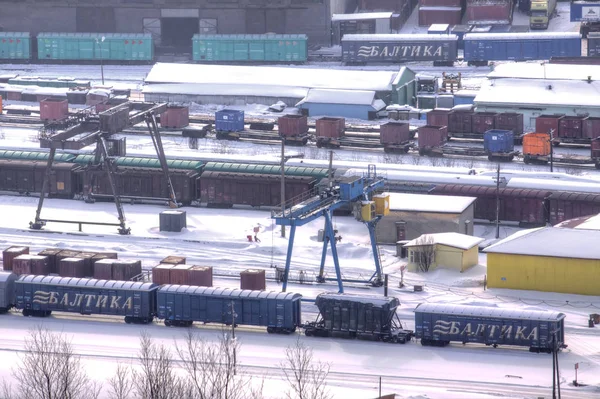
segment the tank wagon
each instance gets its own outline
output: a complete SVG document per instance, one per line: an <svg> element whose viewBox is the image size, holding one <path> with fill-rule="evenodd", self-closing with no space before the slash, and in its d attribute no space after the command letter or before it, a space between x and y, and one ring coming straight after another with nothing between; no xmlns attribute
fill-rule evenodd
<svg viewBox="0 0 600 399"><path fill-rule="evenodd" d="M297 327L301 325L301 294L281 292L255 291L223 288L188 286L182 285L164 285L159 288L157 294L157 313L159 318L164 320L165 326L190 326L194 322L243 325L267 327L267 332L289 334L295 332Z"/></svg>
<svg viewBox="0 0 600 399"><path fill-rule="evenodd" d="M551 311L522 310L480 306L423 303L417 306L415 310L415 337L420 339L422 345L445 346L451 342L472 343L479 343L495 347L502 345L528 347L531 352L551 352L556 349L565 348L564 329L564 320L566 316L562 313Z"/></svg>
<svg viewBox="0 0 600 399"><path fill-rule="evenodd" d="M413 338L413 331L403 329L396 312L400 304L399 299L392 297L368 296L362 296L334 293L324 293L318 295L315 302L319 310L319 315L316 321L304 325L305 335L309 336L330 337L358 338L380 340L386 342L405 343Z"/></svg>

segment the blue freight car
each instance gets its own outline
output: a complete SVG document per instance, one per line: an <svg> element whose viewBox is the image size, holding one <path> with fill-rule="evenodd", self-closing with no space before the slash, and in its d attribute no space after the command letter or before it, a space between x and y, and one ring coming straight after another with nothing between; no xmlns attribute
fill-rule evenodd
<svg viewBox="0 0 600 399"><path fill-rule="evenodd" d="M19 278L15 283L15 307L23 310L23 316L33 316L44 317L48 316L54 311L88 314L119 315L125 316L125 322L146 324L152 321L155 314L156 304L156 291L159 285L148 283L125 281L116 281L63 277L26 275Z"/></svg>
<svg viewBox="0 0 600 399"><path fill-rule="evenodd" d="M222 133L239 132L244 130L244 111L238 110L224 109L215 112L215 129L217 134L217 138L221 138Z"/></svg>
<svg viewBox="0 0 600 399"><path fill-rule="evenodd" d="M552 57L567 57L581 56L581 35L577 33L537 32L533 33L469 33L464 35L464 59L470 65L487 65L488 61L503 61L548 60Z"/></svg>
<svg viewBox="0 0 600 399"><path fill-rule="evenodd" d="M5 313L13 307L14 303L14 282L18 276L10 272L0 272L0 313Z"/></svg>
<svg viewBox="0 0 600 399"><path fill-rule="evenodd" d="M443 304L424 303L417 306L415 310L415 337L421 339L421 345L446 346L451 342L472 343L479 343L496 347L500 345L508 345L529 347L531 352L550 352L555 349L566 347L564 339L564 320L566 316L562 313L551 311L543 311L511 309L493 307Z"/></svg>
<svg viewBox="0 0 600 399"><path fill-rule="evenodd" d="M492 129L484 132L484 149L490 161L501 160L508 161L512 161L515 155L514 146L514 134L512 130Z"/></svg>
<svg viewBox="0 0 600 399"><path fill-rule="evenodd" d="M301 295L292 293L244 290L224 288L205 287L178 285L165 285L160 287L157 293L157 313L159 318L164 319L164 324L168 326L189 326L195 321L207 323L211 323L259 326L267 327L268 333L281 333L288 334L294 332L301 324Z"/></svg>

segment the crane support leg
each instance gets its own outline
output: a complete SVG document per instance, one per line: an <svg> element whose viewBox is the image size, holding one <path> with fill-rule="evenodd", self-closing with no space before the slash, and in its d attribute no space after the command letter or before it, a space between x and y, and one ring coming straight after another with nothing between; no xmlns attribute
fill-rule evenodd
<svg viewBox="0 0 600 399"><path fill-rule="evenodd" d="M382 286L382 274L381 263L378 245L377 246L376 229L376 225L379 220L379 218L367 223L367 225L370 237L374 260L375 266L375 272L371 280L372 284L375 286Z"/></svg>
<svg viewBox="0 0 600 399"><path fill-rule="evenodd" d="M100 136L98 139L97 144L100 148L103 158L105 170L113 193L116 208L117 208L119 222L120 226L118 230L119 234L124 235L130 234L130 229L125 226L126 220L123 209L119 194L114 179L113 173L114 169L112 161L109 157L104 137Z"/></svg>
<svg viewBox="0 0 600 399"><path fill-rule="evenodd" d="M296 227L293 223L290 227L290 232L288 246L284 275L284 279L283 283L282 292L286 292L289 273L291 262L295 233Z"/></svg>
<svg viewBox="0 0 600 399"><path fill-rule="evenodd" d="M48 190L50 175L54 158L55 160L56 148L53 146L51 146L43 180L42 188L38 202L38 206L36 212L35 221L30 224L30 228L38 230L42 229L45 223L40 218L41 213L43 206L45 196Z"/></svg>
<svg viewBox="0 0 600 399"><path fill-rule="evenodd" d="M325 281L324 274L324 270L327 253L327 250L329 242L329 237L325 230L324 235L322 253L320 267L319 273L317 277L317 282L322 283L326 282Z"/></svg>
<svg viewBox="0 0 600 399"><path fill-rule="evenodd" d="M166 180L168 193L170 199L169 202L169 206L172 208L177 208L178 206L176 197L169 173L168 166L159 130L156 122L156 118L154 113L147 115L145 120L153 142L160 163Z"/></svg>
<svg viewBox="0 0 600 399"><path fill-rule="evenodd" d="M328 236L331 247L334 264L337 279L338 283L339 293L343 293L344 291L339 261L336 244L335 235L331 218L331 211L329 210L324 213L326 221L326 236Z"/></svg>

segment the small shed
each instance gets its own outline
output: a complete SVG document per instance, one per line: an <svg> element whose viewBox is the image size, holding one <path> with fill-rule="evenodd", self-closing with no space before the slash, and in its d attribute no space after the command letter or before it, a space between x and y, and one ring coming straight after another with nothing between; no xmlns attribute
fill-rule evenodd
<svg viewBox="0 0 600 399"><path fill-rule="evenodd" d="M399 29L399 15L389 11L387 12L373 12L363 13L341 14L333 14L331 19L333 39L332 45L340 45L341 39L345 34L387 34L394 33L396 29Z"/></svg>
<svg viewBox="0 0 600 399"><path fill-rule="evenodd" d="M395 245L398 241L415 239L423 234L430 234L451 232L472 235L475 203L476 198L472 197L394 193L389 193L390 203L388 215L383 216L377 225L376 230L377 241L381 244L391 244Z"/></svg>
<svg viewBox="0 0 600 399"><path fill-rule="evenodd" d="M469 268L478 264L478 245L485 239L463 234L450 232L448 233L424 234L417 238L406 243L404 247L408 249L408 269L411 271L418 271L423 258L430 254L431 263L429 270L441 267L457 270L461 272Z"/></svg>
<svg viewBox="0 0 600 399"><path fill-rule="evenodd" d="M597 280L600 273L600 251L597 246L600 241L600 231L592 230L550 227L520 231L485 249L487 256L487 271L488 287L565 293L585 295L600 295L600 285Z"/></svg>
<svg viewBox="0 0 600 399"><path fill-rule="evenodd" d="M305 98L296 104L308 116L336 116L367 120L376 118L379 111L385 109L386 105L384 101L377 98L375 91L350 90L324 89L310 89Z"/></svg>

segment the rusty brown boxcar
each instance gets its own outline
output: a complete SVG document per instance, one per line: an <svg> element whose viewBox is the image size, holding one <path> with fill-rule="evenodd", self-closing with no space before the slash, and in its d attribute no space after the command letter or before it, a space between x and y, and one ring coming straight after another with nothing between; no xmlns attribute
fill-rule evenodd
<svg viewBox="0 0 600 399"><path fill-rule="evenodd" d="M165 112L160 115L160 121L161 127L166 128L179 129L185 127L189 125L189 107L185 106L168 106Z"/></svg>
<svg viewBox="0 0 600 399"><path fill-rule="evenodd" d="M408 122L388 122L380 125L380 142L385 145L386 144L399 144L407 142L411 139L410 135L410 126Z"/></svg>
<svg viewBox="0 0 600 399"><path fill-rule="evenodd" d="M308 128L307 117L303 115L285 115L278 118L278 127L279 135L283 137L294 137L306 135L308 132Z"/></svg>
<svg viewBox="0 0 600 399"><path fill-rule="evenodd" d="M448 131L451 137L455 135L459 136L463 134L470 134L472 131L472 120L474 112L472 111L467 111L457 110L451 112L448 116Z"/></svg>
<svg viewBox="0 0 600 399"><path fill-rule="evenodd" d="M76 258L80 258L84 260L83 266L83 272L85 277L91 277L93 274L93 257L97 254L94 252L80 252L72 257Z"/></svg>
<svg viewBox="0 0 600 399"><path fill-rule="evenodd" d="M317 147L320 147L329 145L338 146L340 145L339 139L345 135L345 118L337 117L323 117L316 120L316 129Z"/></svg>
<svg viewBox="0 0 600 399"><path fill-rule="evenodd" d="M21 255L29 254L29 247L25 246L11 246L3 251L3 271L9 271L13 270L13 259Z"/></svg>
<svg viewBox="0 0 600 399"><path fill-rule="evenodd" d="M142 273L142 268L141 261L137 260L132 261L118 260L113 260L112 272L114 280L127 281L132 279Z"/></svg>
<svg viewBox="0 0 600 399"><path fill-rule="evenodd" d="M472 133L483 136L486 131L491 130L496 128L496 118L498 114L493 112L476 112L472 117Z"/></svg>
<svg viewBox="0 0 600 399"><path fill-rule="evenodd" d="M156 284L164 285L166 284L170 284L170 270L176 265L170 264L160 264L152 269L152 282Z"/></svg>
<svg viewBox="0 0 600 399"><path fill-rule="evenodd" d="M62 277L74 277L81 278L86 277L86 272L84 264L85 260L81 258L65 258L60 260L58 267L58 274Z"/></svg>
<svg viewBox="0 0 600 399"><path fill-rule="evenodd" d="M63 250L55 248L50 248L39 252L38 255L47 257L48 259L48 267L49 273L56 273L57 271L57 262L56 258L57 254L61 252Z"/></svg>
<svg viewBox="0 0 600 399"><path fill-rule="evenodd" d="M182 264L177 264L173 268L169 270L169 276L170 284L183 285L191 285L189 282L189 271L191 267L190 265Z"/></svg>
<svg viewBox="0 0 600 399"><path fill-rule="evenodd" d="M198 286L212 287L213 283L213 271L212 267L208 266L192 266L188 271L188 284Z"/></svg>
<svg viewBox="0 0 600 399"><path fill-rule="evenodd" d="M582 130L585 117L581 116L565 116L560 119L558 129L558 136L555 132L555 137L559 137L563 141L576 141L583 138L583 132Z"/></svg>
<svg viewBox="0 0 600 399"><path fill-rule="evenodd" d="M68 117L68 103L67 99L46 98L40 101L40 119L45 122L52 121L60 121Z"/></svg>
<svg viewBox="0 0 600 399"><path fill-rule="evenodd" d="M441 108L437 108L430 111L426 113L427 123L428 125L437 126L449 126L449 115L451 111L450 109Z"/></svg>
<svg viewBox="0 0 600 399"><path fill-rule="evenodd" d="M497 114L496 119L496 129L507 130L511 130L514 134L515 138L522 136L523 132L523 114L517 113L506 112Z"/></svg>
<svg viewBox="0 0 600 399"><path fill-rule="evenodd" d="M49 265L49 258L46 256L35 255L31 255L30 263L31 265L31 274L40 275L47 275L51 273Z"/></svg>
<svg viewBox="0 0 600 399"><path fill-rule="evenodd" d="M600 213L600 194L565 192L554 192L547 197L549 214L548 221L552 225L568 220L581 217L593 215Z"/></svg>
<svg viewBox="0 0 600 399"><path fill-rule="evenodd" d="M467 0L466 5L466 12L465 10L467 24L472 25L503 25L510 24L512 18L513 0Z"/></svg>
<svg viewBox="0 0 600 399"><path fill-rule="evenodd" d="M459 6L419 6L418 13L418 18L419 26L429 26L433 24L443 24L456 25L461 23L462 15L462 8Z"/></svg>
<svg viewBox="0 0 600 399"><path fill-rule="evenodd" d="M536 128L535 133L550 133L551 131L556 138L558 135L560 121L565 115L541 115L536 118L536 122L535 126Z"/></svg>
<svg viewBox="0 0 600 399"><path fill-rule="evenodd" d="M12 262L12 272L18 275L27 275L32 274L31 265L31 255L27 254L23 254L25 255L20 255L14 258Z"/></svg>
<svg viewBox="0 0 600 399"><path fill-rule="evenodd" d="M5 160L0 160L0 190L22 194L40 193L42 189L44 175L46 168L46 162L27 161L17 160ZM71 198L81 191L81 185L76 172L78 166L73 164L65 163L54 163L50 175L48 190L48 195L53 198Z"/></svg>
<svg viewBox="0 0 600 399"><path fill-rule="evenodd" d="M582 137L585 139L595 139L600 136L600 117L588 117L583 121L582 132Z"/></svg>
<svg viewBox="0 0 600 399"><path fill-rule="evenodd" d="M441 147L445 143L447 139L447 126L436 126L426 125L418 128L418 141L419 153L423 155L427 154L429 150Z"/></svg>
<svg viewBox="0 0 600 399"><path fill-rule="evenodd" d="M266 290L266 279L264 270L252 269L248 269L240 273L240 289L245 290Z"/></svg>
<svg viewBox="0 0 600 399"><path fill-rule="evenodd" d="M281 176L277 175L225 172L218 172L204 172L199 179L199 196L201 203L205 203L209 206L224 207L230 207L234 205L248 205L256 207L263 206L277 206L281 204ZM285 193L286 199L291 199L308 192L314 188L316 181L313 177L297 176L285 176Z"/></svg>
<svg viewBox="0 0 600 399"><path fill-rule="evenodd" d="M100 259L94 262L93 269L93 279L109 280L113 280L113 276L112 269L114 260L106 258L104 259Z"/></svg>

